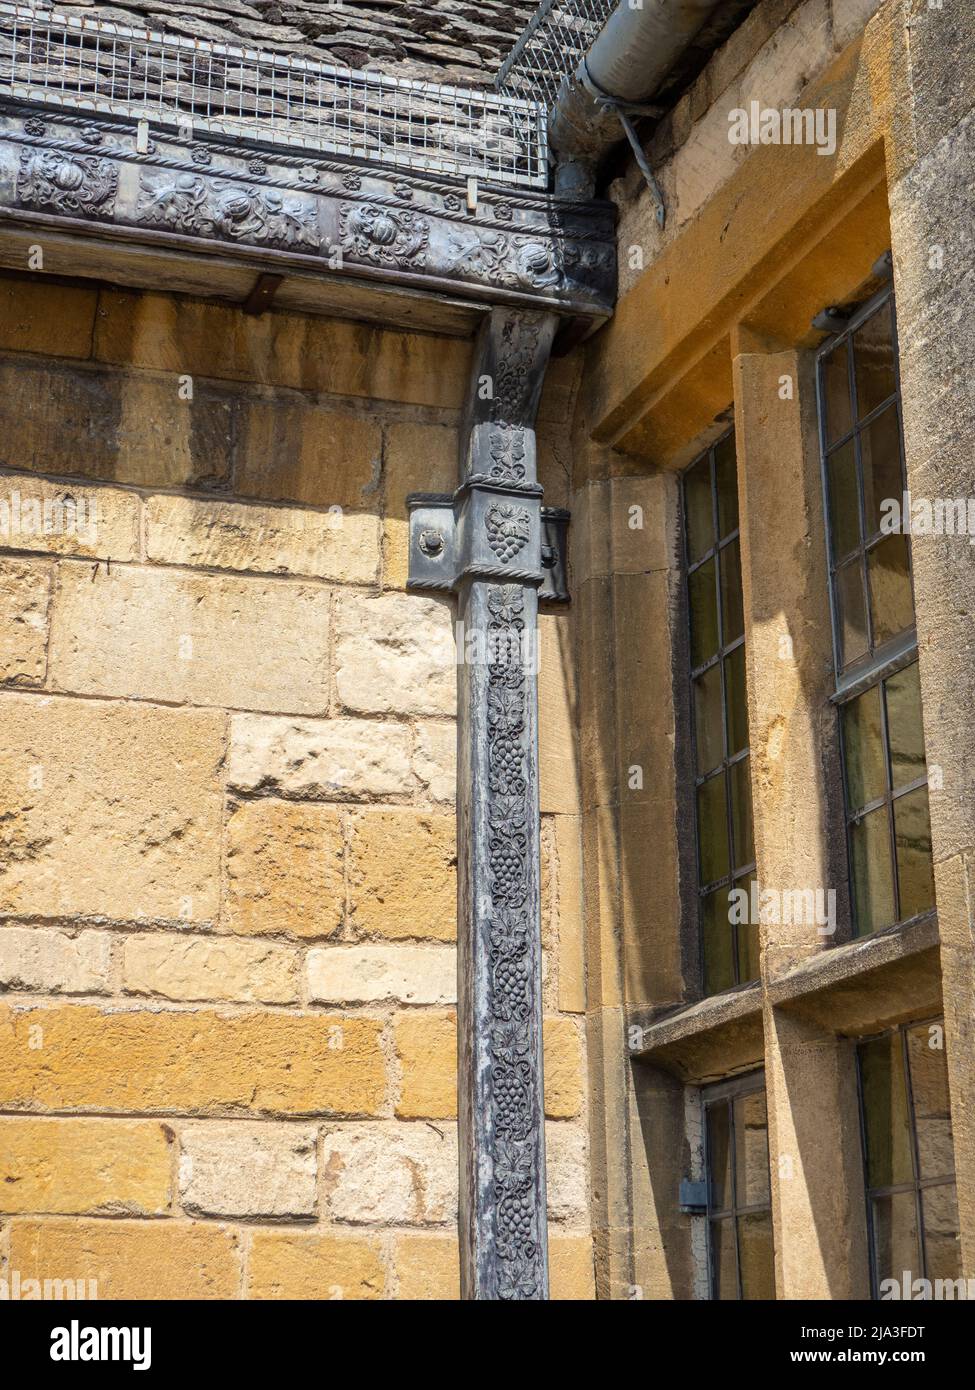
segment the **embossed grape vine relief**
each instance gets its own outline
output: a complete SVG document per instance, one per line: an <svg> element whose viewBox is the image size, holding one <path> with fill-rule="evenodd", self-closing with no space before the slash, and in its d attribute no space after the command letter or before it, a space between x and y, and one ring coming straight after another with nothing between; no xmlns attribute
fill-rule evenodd
<svg viewBox="0 0 975 1390"><path fill-rule="evenodd" d="M534 1198L534 1178L540 1159L532 1059L534 994L529 859L531 839L531 802L526 738L525 597L519 585L492 586L489 594L488 693L489 853L492 912L490 924L490 1082L496 1130L494 1175L499 1294L502 1299L531 1299L541 1296L542 1258Z"/></svg>

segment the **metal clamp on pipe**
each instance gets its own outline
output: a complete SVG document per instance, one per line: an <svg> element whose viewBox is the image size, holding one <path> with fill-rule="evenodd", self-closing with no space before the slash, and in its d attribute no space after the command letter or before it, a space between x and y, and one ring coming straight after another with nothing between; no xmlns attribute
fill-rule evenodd
<svg viewBox="0 0 975 1390"><path fill-rule="evenodd" d="M656 220L662 231L666 220L666 209L662 193L630 117L635 116L659 117L665 109L658 105L625 101L602 90L589 71L587 59L583 58L588 85L592 88L595 100L600 110L613 112L618 118L633 152L635 159L654 200Z"/></svg>
<svg viewBox="0 0 975 1390"><path fill-rule="evenodd" d="M619 121L656 201L658 224L664 225L663 202L630 117L658 110L647 105L701 28L718 7L719 0L647 0L638 8L631 8L629 0L621 1L574 72L563 80L551 114L549 133L550 145L557 158L555 188L560 196L583 199L593 197L599 163L618 138Z"/></svg>

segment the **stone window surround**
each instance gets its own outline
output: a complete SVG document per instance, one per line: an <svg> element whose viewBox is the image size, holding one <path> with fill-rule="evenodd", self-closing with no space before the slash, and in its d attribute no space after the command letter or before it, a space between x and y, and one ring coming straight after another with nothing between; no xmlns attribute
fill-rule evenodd
<svg viewBox="0 0 975 1390"><path fill-rule="evenodd" d="M861 938L853 936L848 917L836 943L796 964L768 984L769 1001L775 1006L804 1008L828 1026L860 1037L885 1026L868 1005L873 991L904 963L917 962L922 969L938 942L936 913L930 913ZM711 997L706 996L675 1006L629 1008L628 1017L641 1038L638 1046L631 1049L632 1055L672 1067L677 1072L700 1081L718 1074L706 1067L703 1073L691 1058L713 1057L716 1066L732 1035L752 1035L752 1060L734 1061L728 1072L760 1063L762 994L759 981L749 981ZM916 659L916 636L913 632L910 650L884 654L828 700L831 707L854 696ZM805 393L816 402L816 432L818 437L819 403L818 383L811 379L812 364L833 342L831 337L812 353L805 353ZM844 333L866 318L893 290L887 285L863 298ZM805 469L814 468L819 477L819 441L807 439ZM821 542L826 543L825 503L819 519ZM728 431L723 420L715 423L720 432L708 443L709 448ZM832 618L832 594L822 596L829 606L823 610ZM684 795L687 813L693 818L693 807ZM746 613L746 647L750 620Z"/></svg>
<svg viewBox="0 0 975 1390"><path fill-rule="evenodd" d="M702 1085L744 1074L764 1064L775 1027L782 1022L816 1038L833 1037L837 1063L846 1077L835 1102L849 1119L855 1086L855 1060L852 1041L910 1018L929 1017L941 1007L937 921L930 917L890 928L866 938L852 938L847 901L838 941L791 961L765 984L754 981L713 997L672 1004L629 1006L625 1013L638 1044L630 1050L635 1090L658 1090L667 1076L685 1088L692 1104ZM801 473L818 494L820 550L824 555L821 474L815 427L814 352L802 349L786 354L796 365L804 414ZM868 1261L865 1221L860 1231L854 1211L849 1236L851 1243L848 1297L865 1297ZM856 1171L861 1159L858 1130L848 1130L837 1167L847 1175L849 1205L864 1210ZM822 736L839 748L832 686L821 690L821 707L833 733ZM822 586L821 619L830 649L832 640L826 585ZM780 1208L780 1184L772 1176L777 1189L773 1208L776 1233L788 1219ZM743 407L736 377L736 410L739 421ZM727 428L726 418L716 423L714 436ZM746 647L751 625L746 615ZM770 1093L770 1113L777 1103ZM742 346L752 346L744 334Z"/></svg>
<svg viewBox="0 0 975 1390"><path fill-rule="evenodd" d="M700 998L676 1007L627 1009L631 1027L639 1030L640 1043L631 1053L636 1075L664 1072L684 1083L693 1104L707 1085L744 1075L765 1064L771 1039L766 1012L820 1038L834 1038L838 1064L846 1076L846 1115L856 1088L856 1062L853 1041L909 1020L933 1016L941 1007L937 920L933 914L863 937L853 937L849 900L845 902L840 940L819 942L766 981L745 983L716 996ZM819 550L826 554L815 382L815 352L794 353L807 414L800 473L818 494ZM858 1127L847 1126L839 1148L850 1185L847 1196L852 1205L862 1196L862 1156ZM854 1224L855 1253L851 1258L851 1281L863 1297L869 1261L866 1222L862 1217L862 1230ZM748 445L743 431L739 449L743 567L749 547L746 512ZM834 686L820 691L821 706L832 732L822 737L839 753ZM832 650L829 596L825 585L820 596L820 619L827 647ZM744 411L753 414L755 403L748 391L735 391L738 424ZM833 814L826 827L833 842L843 838L843 827ZM786 1218L775 1201L772 1214L777 1238ZM756 822L763 814L760 791L752 782ZM746 650L752 641L753 617L746 612ZM752 531L751 551L760 536ZM748 557L761 563L761 551ZM776 1098L769 1092L770 1115ZM777 1191L784 1185L772 1176Z"/></svg>

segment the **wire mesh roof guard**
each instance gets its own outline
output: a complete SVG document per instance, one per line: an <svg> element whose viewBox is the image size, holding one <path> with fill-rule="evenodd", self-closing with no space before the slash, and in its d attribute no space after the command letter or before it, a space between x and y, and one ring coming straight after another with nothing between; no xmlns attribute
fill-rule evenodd
<svg viewBox="0 0 975 1390"><path fill-rule="evenodd" d="M191 122L198 133L224 133L412 170L529 188L547 186L546 106L530 96L437 84L335 67L296 57L134 28L83 15L0 2L0 93L25 102L181 124Z"/></svg>
<svg viewBox="0 0 975 1390"><path fill-rule="evenodd" d="M501 65L495 83L497 92L543 103L547 111L553 106L563 77L576 68L616 7L617 0L541 0L537 11Z"/></svg>

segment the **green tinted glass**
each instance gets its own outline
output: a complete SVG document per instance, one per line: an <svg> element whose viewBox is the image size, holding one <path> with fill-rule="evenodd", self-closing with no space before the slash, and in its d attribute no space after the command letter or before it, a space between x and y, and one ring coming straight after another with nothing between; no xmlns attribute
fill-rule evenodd
<svg viewBox="0 0 975 1390"><path fill-rule="evenodd" d="M688 581L691 630L691 666L696 669L714 656L718 648L717 600L715 577L715 560L711 559L691 573Z"/></svg>
<svg viewBox="0 0 975 1390"><path fill-rule="evenodd" d="M731 796L732 831L732 867L739 870L752 863L755 858L751 794L750 789L750 760L746 757L729 768L729 784Z"/></svg>
<svg viewBox="0 0 975 1390"><path fill-rule="evenodd" d="M853 335L858 418L862 420L892 395L896 388L891 304L889 298L876 312L866 319Z"/></svg>
<svg viewBox="0 0 975 1390"><path fill-rule="evenodd" d="M754 1078L744 1078L740 1082L722 1083L720 1096L704 1103L708 1181L708 1234L713 1297L725 1299L766 1299L775 1297L773 1246L766 1096L764 1086L756 1086Z"/></svg>
<svg viewBox="0 0 975 1390"><path fill-rule="evenodd" d="M858 556L838 570L835 577L835 588L840 638L840 658L843 666L847 666L865 656L869 649L869 639L861 562Z"/></svg>
<svg viewBox="0 0 975 1390"><path fill-rule="evenodd" d="M746 748L749 742L745 666L745 646L740 644L724 661L728 741L727 755L731 758Z"/></svg>
<svg viewBox="0 0 975 1390"><path fill-rule="evenodd" d="M916 1195L913 1190L877 1197L872 1201L872 1218L877 1281L895 1278L899 1286L904 1270L914 1274L921 1268L921 1254L918 1237Z"/></svg>
<svg viewBox="0 0 975 1390"><path fill-rule="evenodd" d="M691 567L688 576L691 668L697 673L692 679L692 713L694 721L697 777L703 779L695 795L700 888L713 887L699 902L704 982L708 993L723 991L742 981L741 969L757 970L757 939L751 939L746 928L738 938L728 919L728 892L733 871L748 870L754 860L752 815L747 761L731 764L749 749L741 566L735 438L730 432L690 468L684 478L685 523Z"/></svg>
<svg viewBox="0 0 975 1390"><path fill-rule="evenodd" d="M749 921L739 924L737 928L737 943L738 977L740 984L760 979L760 940L758 923Z"/></svg>
<svg viewBox="0 0 975 1390"><path fill-rule="evenodd" d="M715 1299L725 1301L738 1300L735 1218L730 1217L723 1220L710 1222L713 1289Z"/></svg>
<svg viewBox="0 0 975 1390"><path fill-rule="evenodd" d="M733 1205L732 1170L731 1113L729 1103L725 1101L718 1101L706 1107L709 1178L709 1207L713 1212L729 1211Z"/></svg>
<svg viewBox="0 0 975 1390"><path fill-rule="evenodd" d="M721 669L717 663L693 681L697 764L698 773L703 774L712 770L720 764L724 756L724 744L722 714Z"/></svg>
<svg viewBox="0 0 975 1390"><path fill-rule="evenodd" d="M720 550L722 638L723 645L728 646L742 636L744 631L743 603L739 540L735 539Z"/></svg>
<svg viewBox="0 0 975 1390"><path fill-rule="evenodd" d="M713 507L709 456L705 455L684 475L685 516L688 556L691 563L701 558L714 545Z"/></svg>
<svg viewBox="0 0 975 1390"><path fill-rule="evenodd" d="M878 647L914 627L914 608L910 569L908 537L897 534L886 536L867 552L867 562L870 608L874 647Z"/></svg>
<svg viewBox="0 0 975 1390"><path fill-rule="evenodd" d="M904 1068L903 1047L900 1032L893 1032L860 1045L860 1067L867 1160L867 1183L870 1188L889 1187L912 1182L914 1178L908 1092Z"/></svg>
<svg viewBox="0 0 975 1390"><path fill-rule="evenodd" d="M888 679L885 684L892 781L894 791L925 777L926 767L918 664L914 662Z"/></svg>
<svg viewBox="0 0 975 1390"><path fill-rule="evenodd" d="M743 1214L738 1220L739 1255L741 1270L742 1298L746 1300L774 1300L775 1296L772 1220L770 1211Z"/></svg>
<svg viewBox="0 0 975 1390"><path fill-rule="evenodd" d="M830 530L833 560L837 562L857 548L861 541L858 493L854 444L851 440L830 455L828 462L830 517Z"/></svg>
<svg viewBox="0 0 975 1390"><path fill-rule="evenodd" d="M884 508L884 502L896 502L899 508L903 505L904 479L901 458L900 441L901 435L897 404L893 403L864 428L860 436L866 526L868 537L880 531L884 517L899 515L890 508Z"/></svg>
<svg viewBox="0 0 975 1390"><path fill-rule="evenodd" d="M849 383L849 360L847 343L844 339L823 360L821 371L825 412L826 437L830 444L849 433L852 427L852 412Z"/></svg>
<svg viewBox="0 0 975 1390"><path fill-rule="evenodd" d="M881 691L878 684L844 706L842 710L843 739L848 810L854 812L885 794L887 785L881 713Z"/></svg>
<svg viewBox="0 0 975 1390"><path fill-rule="evenodd" d="M885 805L873 811L851 826L850 835L857 931L861 935L892 925L896 919L888 811Z"/></svg>
<svg viewBox="0 0 975 1390"><path fill-rule="evenodd" d="M738 528L739 523L735 435L730 433L715 448L715 477L717 496L718 524L719 538L723 538Z"/></svg>
<svg viewBox="0 0 975 1390"><path fill-rule="evenodd" d="M722 888L704 896L701 903L702 945L704 960L704 981L706 995L716 994L733 987L735 983L734 936L728 913L728 889Z"/></svg>
<svg viewBox="0 0 975 1390"><path fill-rule="evenodd" d="M900 920L906 921L933 908L935 904L930 824L927 787L923 786L898 798L894 801L894 819L898 884L900 899Z"/></svg>
<svg viewBox="0 0 975 1390"><path fill-rule="evenodd" d="M722 771L698 787L698 827L701 885L712 883L727 876L730 868L728 834L726 790L726 775Z"/></svg>
<svg viewBox="0 0 975 1390"><path fill-rule="evenodd" d="M944 1020L905 1026L858 1045L862 1129L865 1143L865 1175L873 1241L875 1296L883 1297L883 1281L893 1278L899 1285L903 1276L933 1280L959 1278L959 1228L947 1063L944 1048Z"/></svg>

